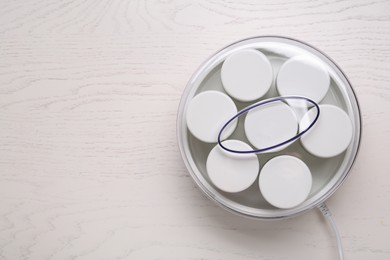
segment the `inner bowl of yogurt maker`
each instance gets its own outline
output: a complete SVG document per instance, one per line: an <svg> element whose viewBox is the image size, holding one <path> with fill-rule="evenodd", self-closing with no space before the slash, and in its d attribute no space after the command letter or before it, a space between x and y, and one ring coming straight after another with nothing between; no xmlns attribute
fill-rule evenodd
<svg viewBox="0 0 390 260"><path fill-rule="evenodd" d="M275 219L295 216L317 206L331 196L344 181L352 166L358 151L361 134L361 123L360 112L357 100L352 88L346 77L336 64L321 52L303 42L288 38L272 36L265 36L241 40L226 47L214 54L199 67L188 83L184 91L179 108L177 122L177 133L179 146L182 157L189 172L196 183L207 196L224 208L241 215L263 219ZM217 91L227 95L233 95L225 90L221 77L221 69L227 58L243 50L255 50L265 55L272 67L272 82L269 89L265 94L250 101L237 97L231 97L238 111L242 110L251 104L264 100L280 96L277 87L277 76L282 66L296 57L306 57L318 63L329 75L329 88L324 97L317 102L321 105L329 105L339 108L347 114L351 122L352 128L351 141L346 149L340 154L325 158L309 152L302 144L300 140L294 142L280 150L257 154L260 170L271 159L284 155L293 156L303 161L311 171L312 179L312 184L309 194L305 200L295 207L283 209L271 205L263 196L259 189L259 175L250 187L239 192L225 192L214 185L207 172L207 159L212 149L218 144L214 142L205 142L194 136L188 128L186 117L190 103L198 94L210 91ZM232 134L226 140L240 140L251 145L245 133L244 124L245 117L240 117Z"/></svg>

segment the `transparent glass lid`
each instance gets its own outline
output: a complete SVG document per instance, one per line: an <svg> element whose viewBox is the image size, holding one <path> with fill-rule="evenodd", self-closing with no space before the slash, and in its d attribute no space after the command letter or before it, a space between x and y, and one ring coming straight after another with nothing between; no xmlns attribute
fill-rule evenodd
<svg viewBox="0 0 390 260"><path fill-rule="evenodd" d="M280 37L257 37L240 41L226 47L212 56L194 73L183 94L178 113L177 128L178 142L183 159L189 172L197 184L206 195L223 207L241 215L267 219L290 217L311 209L327 199L340 185L346 178L356 156L359 147L361 126L359 106L351 86L345 76L335 63L322 53L309 45L296 40ZM311 185L303 202L291 207L275 206L269 198L263 196L267 193L260 189L260 175L266 171L265 167L273 158L288 156L299 159L307 166L311 174ZM237 151L264 150L259 153L250 154L254 165L253 156L257 157L258 167L244 168L246 173L257 170L256 175L252 174L247 183L240 178L235 184L225 184L218 171L234 174L235 165L228 166L230 159L222 160L220 155L212 155L213 148L228 153L218 145L218 133L222 144L229 148L229 140L238 140L249 146L230 146ZM290 142L283 143L311 127L311 123L316 120L317 108L319 108L318 120L306 133ZM295 96L307 98L315 103L304 100L288 99L276 100L280 97L293 97ZM240 111L242 112L221 132L222 127ZM243 155L231 153L224 156L236 158ZM263 105L268 100L275 100ZM321 128L325 135L321 136Z"/></svg>

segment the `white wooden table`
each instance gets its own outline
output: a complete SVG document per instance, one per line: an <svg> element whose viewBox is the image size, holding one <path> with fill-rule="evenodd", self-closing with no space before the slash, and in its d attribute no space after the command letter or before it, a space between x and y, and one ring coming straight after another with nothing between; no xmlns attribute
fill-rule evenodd
<svg viewBox="0 0 390 260"><path fill-rule="evenodd" d="M328 202L341 232L347 259L390 259L390 173L389 169L390 125L390 1L332 1L249 1L235 1L205 0L201 1L63 0L2 0L0 4L0 259L94 259L336 259L335 240L319 213L315 211L287 221L265 222L245 219L224 211L205 198L195 186L182 163L176 142L175 124L177 107L184 87L194 70L212 53L233 41L255 35L284 35L305 41L324 51L342 67L356 90L363 113L363 139L358 159L347 181Z"/></svg>

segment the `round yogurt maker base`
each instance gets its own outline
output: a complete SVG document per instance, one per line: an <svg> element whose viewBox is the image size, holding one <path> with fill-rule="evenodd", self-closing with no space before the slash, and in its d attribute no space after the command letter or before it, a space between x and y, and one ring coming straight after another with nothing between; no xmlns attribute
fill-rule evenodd
<svg viewBox="0 0 390 260"><path fill-rule="evenodd" d="M322 53L309 45L293 39L273 36L265 36L246 39L232 44L219 51L209 58L194 74L188 83L184 91L179 108L177 122L177 134L180 151L186 166L192 177L196 183L206 195L222 207L240 215L262 219L274 219L290 217L300 214L319 205L335 192L339 186L343 183L351 168L358 152L361 134L361 125L360 112L356 97L351 86L343 73L332 60ZM272 66L274 73L274 79L270 89L262 99L278 96L275 85L275 76L283 63L293 56L306 55L322 64L329 74L330 78L330 88L320 104L331 104L343 109L350 117L353 129L352 140L346 151L337 156L325 159L314 156L306 151L299 142L295 142L284 150L278 152L258 155L261 168L269 160L280 155L289 155L297 157L306 163L312 174L312 187L308 198L302 203L292 209L278 209L269 204L260 194L257 181L246 190L236 193L226 193L214 186L207 175L206 164L207 156L215 144L201 142L191 134L186 125L185 115L189 104L193 97L202 92L209 90L216 90L226 94L223 88L220 76L221 68L224 60L230 55L242 49L253 49L258 50L267 56ZM236 139L249 143L245 136L242 117L238 123L236 129L228 139ZM234 100L239 111L249 104Z"/></svg>

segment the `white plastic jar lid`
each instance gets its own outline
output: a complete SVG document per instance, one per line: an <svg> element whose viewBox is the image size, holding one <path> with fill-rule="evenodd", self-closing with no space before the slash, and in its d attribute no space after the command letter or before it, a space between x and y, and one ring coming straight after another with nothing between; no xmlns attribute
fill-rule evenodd
<svg viewBox="0 0 390 260"><path fill-rule="evenodd" d="M232 154L225 151L217 144L210 152L207 159L206 166L208 175L211 181L215 186L224 191L233 193L243 191L252 185L255 181L259 172L259 160L255 154ZM244 150L249 150L252 148L247 144L238 140L227 140L222 143L231 149Z"/></svg>
<svg viewBox="0 0 390 260"><path fill-rule="evenodd" d="M312 186L312 176L309 168L303 161L295 157L287 155L274 157L265 164L260 173L259 182L260 191L267 202L278 208L286 209L295 207L305 201L309 194Z"/></svg>
<svg viewBox="0 0 390 260"><path fill-rule="evenodd" d="M206 91L197 95L191 100L186 113L186 118L187 126L191 133L198 139L204 142L211 143L217 142L219 131L227 121L237 113L237 109L236 106L230 97L223 93L218 91ZM235 120L223 131L222 139L225 139L231 135L237 126L237 120Z"/></svg>
<svg viewBox="0 0 390 260"><path fill-rule="evenodd" d="M244 124L245 133L250 143L258 149L262 149L279 144L295 136L298 130L298 125L297 118L294 111L289 106L282 102L274 102L251 110L247 113ZM267 151L268 152L275 152L283 149L292 143Z"/></svg>
<svg viewBox="0 0 390 260"><path fill-rule="evenodd" d="M313 155L324 158L334 157L340 154L345 150L346 150L352 140L353 130L351 121L348 115L340 108L332 105L320 105L320 115L316 123L306 134L301 137L301 142L304 148ZM314 108L306 113L301 120L299 126L300 130L304 129L308 126L315 116L316 112Z"/></svg>
<svg viewBox="0 0 390 260"><path fill-rule="evenodd" d="M329 74L323 66L309 57L305 56L296 56L286 61L281 67L278 74L276 83L279 94L283 96L296 95L308 97L318 103L323 99L328 91L330 83L330 78Z"/></svg>
<svg viewBox="0 0 390 260"><path fill-rule="evenodd" d="M271 64L266 56L258 50L250 49L247 49L238 51L227 57L222 66L221 73L221 78L225 91L232 97L240 101L246 102L255 100L265 95L270 88L273 80L273 73Z"/></svg>

